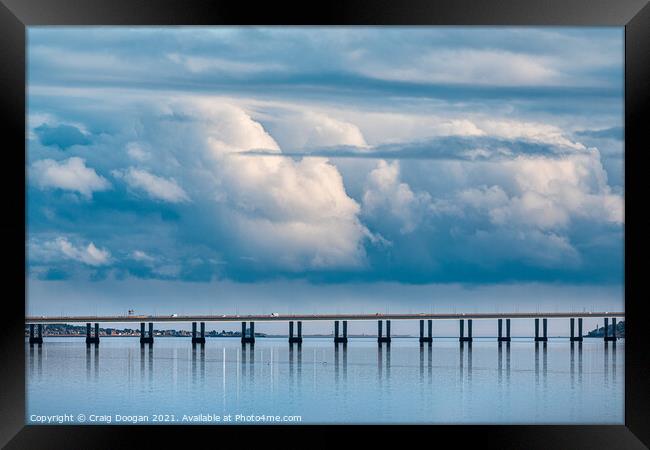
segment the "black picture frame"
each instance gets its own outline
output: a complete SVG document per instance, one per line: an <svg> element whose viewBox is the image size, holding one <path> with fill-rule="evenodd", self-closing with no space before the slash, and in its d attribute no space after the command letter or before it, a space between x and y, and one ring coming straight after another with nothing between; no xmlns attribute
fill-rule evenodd
<svg viewBox="0 0 650 450"><path fill-rule="evenodd" d="M270 2L254 5L246 2L195 0L0 0L0 64L1 98L4 132L4 173L1 177L6 211L0 223L5 249L3 320L1 325L0 382L0 444L11 449L38 448L122 448L158 442L168 445L179 439L187 439L183 445L194 445L205 438L213 445L252 445L250 440L259 440L265 446L276 442L290 448L345 444L337 431L360 432L363 445L391 435L407 443L415 443L414 433L426 445L451 445L458 447L471 442L485 448L525 448L530 449L569 448L643 448L650 445L649 399L650 367L645 356L643 320L646 316L648 290L643 277L643 257L647 249L642 208L633 203L646 204L643 155L648 149L646 136L649 113L650 49L650 6L646 0L451 0L447 1L415 0L408 1L360 0L314 4L306 2L299 4ZM33 25L227 25L311 25L588 25L625 27L625 212L625 300L626 322L625 377L625 426L414 426L352 427L312 426L283 427L255 426L254 431L247 426L221 427L197 426L156 427L144 426L25 426L24 303L27 294L22 270L25 266L25 152L25 97L26 27Z"/></svg>

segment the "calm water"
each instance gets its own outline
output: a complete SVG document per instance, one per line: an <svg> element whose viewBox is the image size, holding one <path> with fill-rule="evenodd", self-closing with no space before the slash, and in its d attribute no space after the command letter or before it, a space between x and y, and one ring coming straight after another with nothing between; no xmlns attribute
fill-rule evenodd
<svg viewBox="0 0 650 450"><path fill-rule="evenodd" d="M303 423L599 423L622 424L624 416L624 341L605 346L602 339L585 339L584 343L571 345L566 339L552 339L538 347L528 339L500 345L492 339L476 339L472 345L461 347L456 339L436 339L432 346L420 348L416 338L394 338L389 350L385 345L380 350L374 338L353 338L345 350L342 345L337 352L330 338L306 338L299 351L296 345L291 352L286 338L259 338L254 347L243 350L238 338L208 338L205 347L193 350L189 338L157 338L153 347L141 349L137 338L103 338L99 347L87 349L83 338L46 338L43 347L26 348L27 396L27 423L35 423L34 415L71 415L73 423L79 423L78 416L83 413L87 424L91 415L111 416L111 423L116 424L115 416L148 416L151 424L153 414L168 415L180 424L184 415L212 414L217 417L243 415L301 416Z"/></svg>

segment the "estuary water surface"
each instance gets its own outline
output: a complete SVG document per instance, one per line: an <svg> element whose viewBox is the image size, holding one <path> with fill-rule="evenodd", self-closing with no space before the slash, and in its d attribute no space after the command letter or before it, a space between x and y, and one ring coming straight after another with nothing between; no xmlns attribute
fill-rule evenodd
<svg viewBox="0 0 650 450"><path fill-rule="evenodd" d="M475 338L472 345L460 345L455 338L436 338L431 346L420 347L417 338L394 338L391 345L379 347L375 338L351 338L349 345L335 347L331 338L305 338L302 345L291 350L286 338L258 338L254 347L243 348L238 338L208 338L204 347L192 347L189 338L156 338L154 345L141 348L137 338L102 338L100 345L87 348L83 338L46 338L42 346L26 347L27 423L57 422L94 424L155 423L221 423L230 416L231 423L267 423L272 420L288 423L324 423L517 424L521 423L622 424L624 419L624 340L606 345L602 339L586 339L582 344L570 344L567 338L550 338L548 343L536 345L530 338L499 344L492 338Z"/></svg>

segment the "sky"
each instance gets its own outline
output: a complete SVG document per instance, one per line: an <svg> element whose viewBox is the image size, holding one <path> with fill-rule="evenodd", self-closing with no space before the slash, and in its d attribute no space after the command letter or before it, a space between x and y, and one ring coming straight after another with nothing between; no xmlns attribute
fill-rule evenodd
<svg viewBox="0 0 650 450"><path fill-rule="evenodd" d="M132 309L142 313L354 312L540 310L623 310L624 162L623 121L623 28L403 27L32 27L28 28L27 204L27 312L31 314L113 314Z"/></svg>

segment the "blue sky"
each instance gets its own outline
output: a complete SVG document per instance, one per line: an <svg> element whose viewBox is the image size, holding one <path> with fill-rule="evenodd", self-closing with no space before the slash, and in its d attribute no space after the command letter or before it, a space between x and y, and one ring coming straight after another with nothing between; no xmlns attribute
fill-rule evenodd
<svg viewBox="0 0 650 450"><path fill-rule="evenodd" d="M28 310L33 313L120 312L132 307L141 311L263 309L288 311L365 309L392 310L532 308L562 309L619 308L623 306L624 158L623 131L623 28L292 27L288 28L223 27L213 28L31 27L28 32L28 124L27 135L28 213ZM310 300L329 292L317 306ZM81 303L74 292L85 292Z"/></svg>

